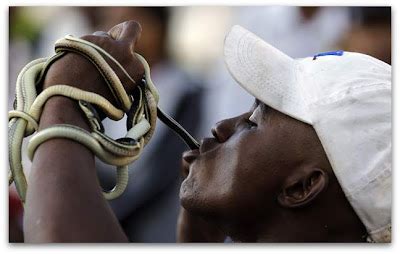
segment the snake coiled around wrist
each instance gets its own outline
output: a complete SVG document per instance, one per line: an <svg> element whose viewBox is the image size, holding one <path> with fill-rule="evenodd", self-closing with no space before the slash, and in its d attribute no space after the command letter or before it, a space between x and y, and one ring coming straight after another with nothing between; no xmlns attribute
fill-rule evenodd
<svg viewBox="0 0 400 254"><path fill-rule="evenodd" d="M111 191L103 192L105 199L115 199L123 193L128 183L128 166L138 159L145 145L150 141L155 129L157 116L181 137L191 149L196 149L199 145L195 139L170 117L157 107L159 99L159 94L151 79L149 66L144 58L140 54L134 53L143 65L145 72L145 76L141 83L135 87L135 97L127 94L119 78L106 60L111 60L131 82L136 83L119 62L114 59L111 55L100 47L87 41L69 35L55 42L55 55L51 57L38 59L27 64L19 73L16 84L16 99L14 103L14 110L9 112L9 140L8 144L9 156L9 184L15 183L17 191L23 203L26 201L27 183L23 169L21 152L23 139L28 136L34 134L30 140L27 149L28 156L32 161L36 150L42 143L55 138L65 138L80 143L92 151L99 159L108 164L116 166L117 174L116 186ZM67 84L60 84L49 87L38 93L41 84L50 65L68 52L75 52L86 58L95 66L106 82L118 105L113 105L105 98L95 93L82 90ZM76 126L65 124L54 125L42 130L38 131L39 122L44 103L53 96L63 96L76 100L90 124L91 131L89 132ZM97 110L99 110L110 119L117 121L127 115L127 132L125 137L115 140L106 135Z"/></svg>

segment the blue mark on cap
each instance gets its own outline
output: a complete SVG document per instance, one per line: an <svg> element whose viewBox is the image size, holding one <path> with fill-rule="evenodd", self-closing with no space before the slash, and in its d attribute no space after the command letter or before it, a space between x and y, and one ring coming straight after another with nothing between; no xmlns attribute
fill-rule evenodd
<svg viewBox="0 0 400 254"><path fill-rule="evenodd" d="M318 58L316 57L331 55L338 56L342 56L344 52L343 50L339 50L337 51L333 51L325 52L314 55L313 60L315 60Z"/></svg>

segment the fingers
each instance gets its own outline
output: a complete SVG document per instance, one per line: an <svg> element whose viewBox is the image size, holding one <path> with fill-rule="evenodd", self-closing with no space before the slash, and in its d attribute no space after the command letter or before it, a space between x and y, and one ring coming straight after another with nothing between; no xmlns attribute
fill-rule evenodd
<svg viewBox="0 0 400 254"><path fill-rule="evenodd" d="M108 33L113 39L122 41L126 41L130 42L134 45L139 40L141 33L142 29L139 23L135 21L126 21L115 26L108 31Z"/></svg>

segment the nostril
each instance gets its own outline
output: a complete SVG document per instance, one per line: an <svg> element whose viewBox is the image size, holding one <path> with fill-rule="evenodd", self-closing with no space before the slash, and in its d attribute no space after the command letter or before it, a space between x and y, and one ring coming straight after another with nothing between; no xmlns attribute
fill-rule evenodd
<svg viewBox="0 0 400 254"><path fill-rule="evenodd" d="M223 120L215 124L211 130L212 134L219 143L223 143L225 142L234 134L235 130L235 125L240 117L235 117L237 118L232 118Z"/></svg>

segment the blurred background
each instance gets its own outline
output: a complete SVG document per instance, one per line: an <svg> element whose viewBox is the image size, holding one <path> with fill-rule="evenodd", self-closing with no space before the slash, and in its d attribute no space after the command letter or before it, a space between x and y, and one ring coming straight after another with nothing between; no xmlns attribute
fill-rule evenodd
<svg viewBox="0 0 400 254"><path fill-rule="evenodd" d="M97 31L106 31L118 23L128 20L138 20L144 29L136 51L148 60L152 70L152 78L160 93L160 106L199 139L211 135L210 128L218 121L247 111L253 103L253 98L236 85L226 69L222 58L224 37L232 25L238 24L248 29L292 57L298 58L311 56L321 52L341 49L369 54L391 65L391 7L330 7L246 6L241 7L9 7L9 95L8 108L12 109L18 72L31 60L52 55L55 41L68 34L79 36ZM130 167L130 181L126 192L119 198L109 202L131 242L175 242L175 229L179 206L180 169L181 155L187 147L159 121L155 135L138 161ZM23 242L23 209L13 185L9 193L9 242ZM111 188L115 183L115 172L107 165L97 162L98 175L104 189ZM106 133L115 138L123 137L125 130L125 121L114 122L105 120ZM27 175L29 174L30 162L27 158L23 161Z"/></svg>

